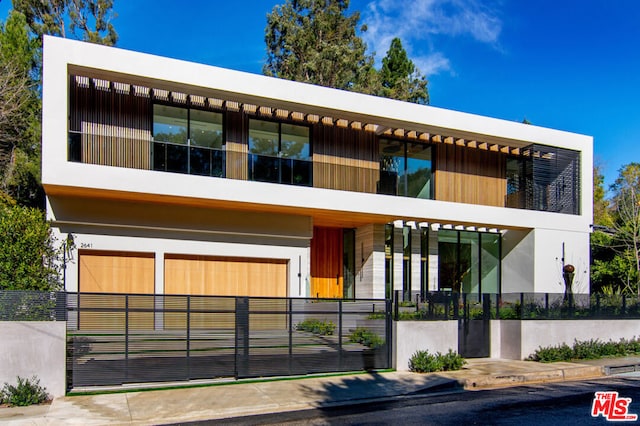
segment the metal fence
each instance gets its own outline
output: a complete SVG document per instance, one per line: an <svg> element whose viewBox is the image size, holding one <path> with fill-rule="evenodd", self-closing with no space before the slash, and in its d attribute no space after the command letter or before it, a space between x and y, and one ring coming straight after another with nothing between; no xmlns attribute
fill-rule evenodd
<svg viewBox="0 0 640 426"><path fill-rule="evenodd" d="M354 300L194 296L68 293L68 384L70 388L128 383L180 381L199 379L264 377L391 368L391 321L390 302L383 300Z"/></svg>
<svg viewBox="0 0 640 426"><path fill-rule="evenodd" d="M636 296L590 294L536 293L472 294L462 294L447 292L430 292L425 294L413 293L410 302L404 301L396 293L393 303L393 320L445 320L468 319L513 319L517 320L578 319L640 319L640 298Z"/></svg>
<svg viewBox="0 0 640 426"><path fill-rule="evenodd" d="M62 292L30 291L22 291L2 290L0 293L0 321L52 321L59 320L64 321L66 318L66 293Z"/></svg>

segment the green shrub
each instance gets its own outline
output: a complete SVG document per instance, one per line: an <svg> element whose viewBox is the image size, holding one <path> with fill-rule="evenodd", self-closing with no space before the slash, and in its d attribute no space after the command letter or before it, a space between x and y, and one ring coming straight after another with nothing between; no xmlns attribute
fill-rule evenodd
<svg viewBox="0 0 640 426"><path fill-rule="evenodd" d="M301 331L305 331L320 335L333 335L335 330L336 326L333 322L329 321L322 321L315 319L307 319L297 324L296 325L296 330Z"/></svg>
<svg viewBox="0 0 640 426"><path fill-rule="evenodd" d="M2 403L6 403L13 406L25 406L42 403L48 400L46 389L39 384L39 380L34 376L30 379L24 379L18 376L17 379L17 385L14 386L7 383L5 383L3 388L0 392L0 399Z"/></svg>
<svg viewBox="0 0 640 426"><path fill-rule="evenodd" d="M375 349L383 345L386 342L381 337L366 328L358 327L349 335L349 340L354 343L359 343L372 349Z"/></svg>
<svg viewBox="0 0 640 426"><path fill-rule="evenodd" d="M421 373L443 371L453 371L461 369L467 362L460 355L450 349L445 355L437 351L434 355L425 350L419 350L413 354L409 361L409 371Z"/></svg>
<svg viewBox="0 0 640 426"><path fill-rule="evenodd" d="M546 347L540 347L526 359L535 361L546 362L568 361L578 359L596 359L611 356L618 356L635 355L640 354L640 341L636 338L629 340L622 339L617 342L612 341L604 342L597 339L593 339L586 341L581 341L575 340L573 346L571 347L564 343L559 345Z"/></svg>
<svg viewBox="0 0 640 426"><path fill-rule="evenodd" d="M384 312L373 312L367 316L367 319L371 320L375 320L386 319L386 313Z"/></svg>

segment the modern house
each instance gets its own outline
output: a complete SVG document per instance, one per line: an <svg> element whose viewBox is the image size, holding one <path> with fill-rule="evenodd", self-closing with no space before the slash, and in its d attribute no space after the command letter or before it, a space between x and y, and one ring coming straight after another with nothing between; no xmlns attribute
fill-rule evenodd
<svg viewBox="0 0 640 426"><path fill-rule="evenodd" d="M562 131L332 89L59 38L44 37L42 181L47 195L47 214L59 239L74 239L64 279L67 291L130 293L353 298L382 298L399 289L406 299L413 293L441 290L469 293L564 292L562 269L566 263L577 267L573 292L588 292L589 238L592 215L593 138Z"/></svg>

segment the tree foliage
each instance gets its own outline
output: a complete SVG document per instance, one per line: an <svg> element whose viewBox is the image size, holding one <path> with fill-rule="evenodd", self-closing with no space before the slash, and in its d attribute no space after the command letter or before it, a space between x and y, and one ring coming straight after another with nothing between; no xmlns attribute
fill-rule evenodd
<svg viewBox="0 0 640 426"><path fill-rule="evenodd" d="M45 34L66 37L71 34L75 38L90 42L112 46L116 43L118 36L111 22L114 17L113 9L113 0L13 0L14 8L25 15L27 23L39 40ZM68 23L69 32L66 27Z"/></svg>
<svg viewBox="0 0 640 426"><path fill-rule="evenodd" d="M604 198L603 178L597 169L594 175L594 223L599 226L592 236L592 290L604 290L629 294L640 294L640 163L631 163L621 168L617 179L611 187L612 196L609 201Z"/></svg>
<svg viewBox="0 0 640 426"><path fill-rule="evenodd" d="M265 39L267 47L267 59L263 69L265 75L335 88L425 104L429 101L426 77L420 74L402 46L400 39L394 39L379 71L374 68L374 56L367 53L366 45L358 34L366 31L366 25L360 25L360 12L348 13L349 0L286 0L284 4L275 7L267 16Z"/></svg>
<svg viewBox="0 0 640 426"><path fill-rule="evenodd" d="M347 14L349 0L287 0L284 5L276 6L267 16L267 24L265 37L268 53L266 63L263 70L266 75L341 89L370 92L367 86L367 78L373 68L373 58L365 54L366 46L356 32L360 17L358 12ZM360 27L360 31L365 31L367 27Z"/></svg>
<svg viewBox="0 0 640 426"><path fill-rule="evenodd" d="M43 212L37 209L15 205L5 198L4 204L0 206L0 270L0 289L7 290L54 290L60 288L57 263L58 255L57 251L54 247L54 240L49 225L45 220Z"/></svg>
<svg viewBox="0 0 640 426"><path fill-rule="evenodd" d="M29 37L25 16L13 10L6 21L0 25L0 190L8 193L21 204L34 207L44 208L44 193L40 184L40 119L41 103L38 91L39 45Z"/></svg>
<svg viewBox="0 0 640 426"><path fill-rule="evenodd" d="M429 98L426 77L420 74L417 70L413 62L408 58L406 50L403 47L400 39L396 37L392 40L391 45L386 55L382 60L382 66L380 70L381 88L379 94L380 96L422 104L429 104Z"/></svg>

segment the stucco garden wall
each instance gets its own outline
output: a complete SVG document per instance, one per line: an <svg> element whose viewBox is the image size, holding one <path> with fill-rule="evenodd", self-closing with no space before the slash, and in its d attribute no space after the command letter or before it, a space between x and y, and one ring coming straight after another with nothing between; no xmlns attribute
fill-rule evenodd
<svg viewBox="0 0 640 426"><path fill-rule="evenodd" d="M539 347L553 346L565 343L571 346L575 340L583 341L593 339L604 341L624 339L631 339L635 337L640 337L640 320L530 320L524 321L502 320L499 325L500 335L500 357L508 359L525 359Z"/></svg>
<svg viewBox="0 0 640 426"><path fill-rule="evenodd" d="M450 349L457 351L458 345L458 320L452 321L393 321L394 343L392 365L399 371L407 371L409 358L418 350L427 350L431 353L440 352L445 353Z"/></svg>
<svg viewBox="0 0 640 426"><path fill-rule="evenodd" d="M0 385L5 383L16 384L16 377L29 378L35 375L51 397L65 396L66 384L66 322L58 321L48 321L44 322L30 321L28 322L0 322Z"/></svg>

